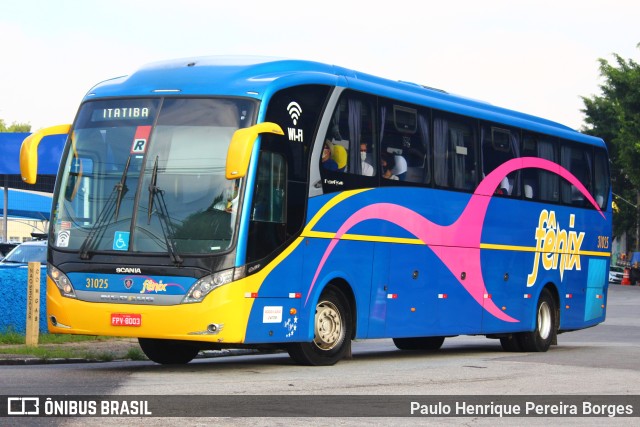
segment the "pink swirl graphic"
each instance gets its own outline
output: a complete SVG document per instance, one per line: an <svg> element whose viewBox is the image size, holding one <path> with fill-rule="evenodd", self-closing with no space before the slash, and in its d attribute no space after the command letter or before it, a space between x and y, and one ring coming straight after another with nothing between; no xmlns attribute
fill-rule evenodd
<svg viewBox="0 0 640 427"><path fill-rule="evenodd" d="M305 301L306 305L321 271L329 256L344 234L356 225L364 221L374 219L387 221L403 228L427 245L442 262L474 300L495 317L506 322L516 322L520 321L503 312L491 299L485 298L487 291L482 272L480 254L480 240L488 206L496 189L504 177L514 171L525 168L538 168L557 174L575 186L597 210L604 219L604 214L582 183L570 172L556 163L543 159L531 157L525 157L509 160L487 175L474 192L464 210L455 222L447 226L438 225L409 209L399 205L387 203L377 203L361 208L349 217L338 230L325 251L317 268Z"/></svg>

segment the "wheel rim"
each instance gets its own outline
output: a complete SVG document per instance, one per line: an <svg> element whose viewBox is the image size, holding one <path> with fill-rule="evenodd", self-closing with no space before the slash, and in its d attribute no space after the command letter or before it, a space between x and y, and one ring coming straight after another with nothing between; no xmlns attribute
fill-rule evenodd
<svg viewBox="0 0 640 427"><path fill-rule="evenodd" d="M314 342L321 350L330 350L340 343L344 334L344 330L341 317L338 309L333 303L326 301L319 303L316 310L315 325L315 335Z"/></svg>
<svg viewBox="0 0 640 427"><path fill-rule="evenodd" d="M552 326L552 321L551 310L549 306L545 301L540 306L538 310L538 329L540 337L545 340L550 337Z"/></svg>

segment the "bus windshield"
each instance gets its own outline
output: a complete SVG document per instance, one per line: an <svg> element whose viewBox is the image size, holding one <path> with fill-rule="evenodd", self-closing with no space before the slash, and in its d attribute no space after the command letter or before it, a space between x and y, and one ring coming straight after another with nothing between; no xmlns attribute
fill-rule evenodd
<svg viewBox="0 0 640 427"><path fill-rule="evenodd" d="M236 99L206 99L157 98L153 99L132 99L89 102L82 106L72 133L70 148L64 164L55 205L53 222L54 232L53 247L70 250L79 250L82 259L101 251L121 251L147 253L168 253L179 260L179 254L205 254L223 251L231 246L238 216L240 180L230 181L225 178L225 162L230 139L237 129L251 125L256 107L255 101Z"/></svg>

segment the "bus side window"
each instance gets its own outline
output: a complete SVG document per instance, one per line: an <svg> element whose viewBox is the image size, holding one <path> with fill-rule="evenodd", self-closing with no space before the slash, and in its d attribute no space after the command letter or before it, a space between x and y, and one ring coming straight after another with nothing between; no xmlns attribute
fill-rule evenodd
<svg viewBox="0 0 640 427"><path fill-rule="evenodd" d="M606 211L606 206L608 205L609 185L609 176L607 155L605 151L597 148L595 152L594 173L594 197L600 208Z"/></svg>
<svg viewBox="0 0 640 427"><path fill-rule="evenodd" d="M558 202L560 199L559 186L559 177L555 173L535 168L526 168L521 171L524 195L525 199L530 199L549 202ZM557 141L548 137L544 137L533 134L525 134L523 138L522 153L522 157L539 157L553 162L558 164L557 148Z"/></svg>
<svg viewBox="0 0 640 427"><path fill-rule="evenodd" d="M481 129L481 139L483 166L483 176L486 176L496 168L502 164L514 158L520 157L519 150L519 132L484 124ZM519 196L518 170L507 175L496 190L496 195L509 196Z"/></svg>
<svg viewBox="0 0 640 427"><path fill-rule="evenodd" d="M261 152L258 169L258 174L255 187L251 217L252 221L279 223L286 223L286 184L287 180L286 173L286 162L284 156L278 153L265 152Z"/></svg>
<svg viewBox="0 0 640 427"><path fill-rule="evenodd" d="M261 151L258 164L258 169L255 183L247 248L247 262L254 262L269 255L286 241L286 225L287 217L286 213L287 201L287 163L283 154L266 151Z"/></svg>
<svg viewBox="0 0 640 427"><path fill-rule="evenodd" d="M590 150L570 144L563 144L561 147L561 165L575 176L585 186L588 191L592 191L591 184L592 156ZM567 181L563 180L561 187L562 202L573 206L586 207L592 206L586 199L584 195L579 189Z"/></svg>
<svg viewBox="0 0 640 427"><path fill-rule="evenodd" d="M424 184L429 184L431 180L431 173L430 169L431 161L430 157L431 153L431 149L429 129L429 124L426 113L422 112L418 112L417 123L417 133L409 139L405 141L404 145L406 146L405 155L408 167L407 172L406 181Z"/></svg>
<svg viewBox="0 0 640 427"><path fill-rule="evenodd" d="M375 172L375 160L374 115L373 100L368 97L350 94L342 99L334 115L339 133L331 135L331 141L339 147L343 147L347 155L347 162L343 171L348 173L363 176L373 176ZM363 147L365 156L364 162L361 155Z"/></svg>
<svg viewBox="0 0 640 427"><path fill-rule="evenodd" d="M323 142L329 147L332 162L323 164L321 159L320 171L323 183L340 181L344 184L339 187L328 185L323 185L324 192L329 192L355 188L371 187L376 171L376 153L374 115L374 101L372 97L352 93L347 91L343 94L331 116L331 122Z"/></svg>
<svg viewBox="0 0 640 427"><path fill-rule="evenodd" d="M434 181L437 186L469 191L473 191L477 185L475 135L472 126L464 118L451 115L442 116L434 119Z"/></svg>

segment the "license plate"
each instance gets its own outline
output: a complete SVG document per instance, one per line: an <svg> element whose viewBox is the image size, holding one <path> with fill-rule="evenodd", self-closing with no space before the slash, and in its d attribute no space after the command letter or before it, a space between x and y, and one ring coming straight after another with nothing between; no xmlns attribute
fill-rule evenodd
<svg viewBox="0 0 640 427"><path fill-rule="evenodd" d="M121 313L111 313L111 326L124 326L137 327L141 326L141 314Z"/></svg>

